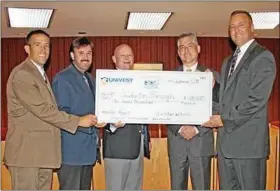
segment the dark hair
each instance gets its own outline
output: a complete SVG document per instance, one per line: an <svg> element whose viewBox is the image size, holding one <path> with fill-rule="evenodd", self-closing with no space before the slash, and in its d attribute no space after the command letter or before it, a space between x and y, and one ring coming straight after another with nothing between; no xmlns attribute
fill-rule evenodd
<svg viewBox="0 0 280 191"><path fill-rule="evenodd" d="M252 17L249 12L248 12L244 10L236 10L232 12L230 16L231 17L238 14L244 14L248 17L252 24L253 22L253 21Z"/></svg>
<svg viewBox="0 0 280 191"><path fill-rule="evenodd" d="M71 52L75 52L74 51L75 48L79 48L83 46L86 46L90 45L91 47L92 48L93 48L93 44L88 38L84 37L81 37L74 39L71 44L70 46L69 53L69 59L71 63L73 60L70 55Z"/></svg>
<svg viewBox="0 0 280 191"><path fill-rule="evenodd" d="M29 44L30 39L33 35L42 34L48 37L49 39L50 37L50 35L46 32L42 30L38 29L40 30L34 30L29 32L26 37L26 44Z"/></svg>
<svg viewBox="0 0 280 191"><path fill-rule="evenodd" d="M198 45L197 35L194 33L192 32L188 32L190 33L184 33L179 36L176 42L178 45L179 40L186 37L192 37L194 42L196 42Z"/></svg>
<svg viewBox="0 0 280 191"><path fill-rule="evenodd" d="M92 49L93 47L93 43L91 41L90 42L88 38L84 37L80 37L75 39L74 39L71 44L70 47L69 53L70 52L74 52L74 48L78 48L84 46L90 45L91 47Z"/></svg>

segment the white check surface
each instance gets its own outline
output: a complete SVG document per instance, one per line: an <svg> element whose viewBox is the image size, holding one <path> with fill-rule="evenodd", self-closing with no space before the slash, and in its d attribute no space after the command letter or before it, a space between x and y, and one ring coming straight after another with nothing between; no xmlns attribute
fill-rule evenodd
<svg viewBox="0 0 280 191"><path fill-rule="evenodd" d="M188 124L199 125L207 121L212 114L212 73L208 72L194 72L158 71L143 71L105 70L96 70L96 109L95 113L100 122L114 123L118 121L126 123L157 124Z"/></svg>

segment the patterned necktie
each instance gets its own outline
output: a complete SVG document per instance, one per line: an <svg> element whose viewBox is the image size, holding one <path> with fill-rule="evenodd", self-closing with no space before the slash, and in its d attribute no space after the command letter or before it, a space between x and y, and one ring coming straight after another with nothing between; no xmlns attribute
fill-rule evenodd
<svg viewBox="0 0 280 191"><path fill-rule="evenodd" d="M241 49L237 48L232 58L231 63L230 69L228 77L228 79L231 77L234 71L236 63L238 56L239 52L240 54L240 50Z"/></svg>
<svg viewBox="0 0 280 191"><path fill-rule="evenodd" d="M84 75L83 78L88 87L90 87L89 84L89 83L86 77Z"/></svg>
<svg viewBox="0 0 280 191"><path fill-rule="evenodd" d="M46 84L48 84L47 77L46 73L44 71L44 80Z"/></svg>
<svg viewBox="0 0 280 191"><path fill-rule="evenodd" d="M192 70L191 69L187 69L184 71L188 72L192 72Z"/></svg>
<svg viewBox="0 0 280 191"><path fill-rule="evenodd" d="M53 97L52 89L48 81L48 78L45 72L44 73L44 81L47 86L48 89L51 93Z"/></svg>

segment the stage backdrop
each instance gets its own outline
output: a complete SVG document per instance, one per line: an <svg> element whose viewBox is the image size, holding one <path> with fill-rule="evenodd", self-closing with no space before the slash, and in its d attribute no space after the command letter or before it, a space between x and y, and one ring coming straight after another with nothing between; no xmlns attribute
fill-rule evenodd
<svg viewBox="0 0 280 191"><path fill-rule="evenodd" d="M111 58L115 47L122 43L127 43L133 48L135 55L135 62L156 63L163 63L163 70L174 70L180 64L177 58L176 47L176 37L88 37L94 43L93 66L91 72L95 77L95 69L112 69L113 66ZM26 55L23 48L24 44L24 38L2 38L1 53L1 93L2 119L1 124L2 136L2 140L4 139L7 126L7 114L6 91L6 85L8 77L12 69L22 61L25 59ZM201 37L198 39L201 46L201 51L199 59L199 63L215 70L220 71L222 60L228 55L232 53L228 38L224 37ZM55 37L51 39L52 48L51 53L51 59L50 64L47 69L47 73L50 79L58 72L68 66L69 55L68 53L70 44L74 37ZM280 39L257 39L258 42L269 49L274 54L277 65L277 76L269 103L269 121L279 121L279 99L280 95L279 91L279 51ZM150 131L153 137L166 137L166 127L163 125L151 125Z"/></svg>

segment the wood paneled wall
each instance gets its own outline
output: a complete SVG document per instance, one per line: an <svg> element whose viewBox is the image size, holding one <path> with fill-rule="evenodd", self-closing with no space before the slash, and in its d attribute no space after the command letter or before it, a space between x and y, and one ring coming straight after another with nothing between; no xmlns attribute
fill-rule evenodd
<svg viewBox="0 0 280 191"><path fill-rule="evenodd" d="M95 69L112 69L113 67L111 57L116 46L122 43L126 43L132 46L135 54L135 62L154 62L152 63L159 62L164 64L164 70L174 70L179 64L176 51L176 37L88 37L94 44L94 51L92 73L95 77ZM1 125L2 139L4 138L7 124L6 84L8 77L12 69L22 61L25 59L26 55L23 48L24 44L24 38L2 38L1 53L1 88L2 90L1 95L2 117ZM231 54L231 49L229 45L228 38L224 37L201 37L198 39L201 46L201 51L199 59L199 62L210 68L220 71L222 61L226 56ZM68 65L69 55L68 53L70 44L74 37L55 37L51 39L52 47L50 64L47 70L47 73L50 79L59 71L66 67ZM279 84L279 51L280 39L257 39L258 42L269 49L274 54L277 64L277 76L269 103L269 121L279 121L279 99L280 95ZM151 125L150 131L151 131L153 137L166 137L166 130L165 126Z"/></svg>

